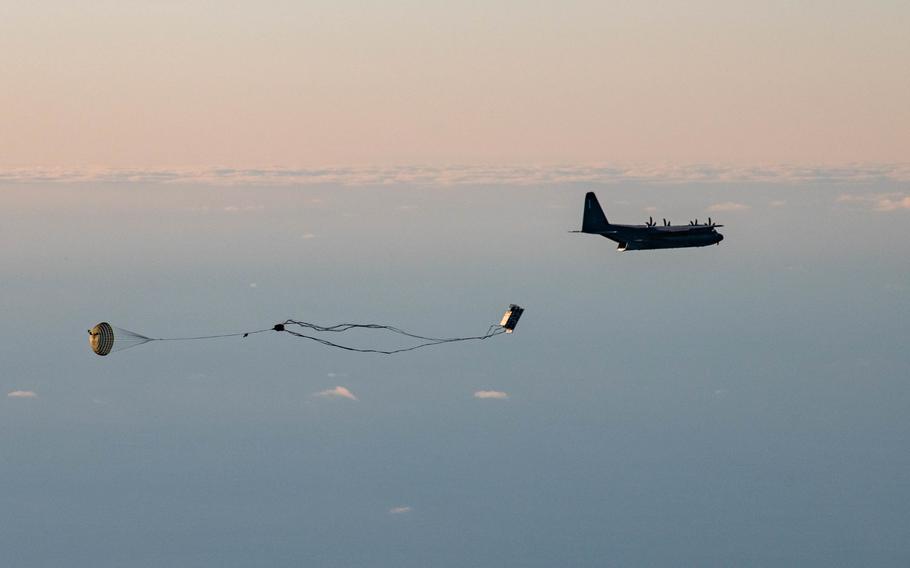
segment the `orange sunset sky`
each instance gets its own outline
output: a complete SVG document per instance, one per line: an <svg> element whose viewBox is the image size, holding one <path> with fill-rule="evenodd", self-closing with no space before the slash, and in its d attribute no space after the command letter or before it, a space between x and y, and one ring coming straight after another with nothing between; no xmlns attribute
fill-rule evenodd
<svg viewBox="0 0 910 568"><path fill-rule="evenodd" d="M149 167L197 165L463 164L631 162L695 162L824 164L906 162L910 145L910 4L903 2L738 2L702 0L687 2L350 2L30 2L11 0L0 5L0 167L65 166Z"/></svg>

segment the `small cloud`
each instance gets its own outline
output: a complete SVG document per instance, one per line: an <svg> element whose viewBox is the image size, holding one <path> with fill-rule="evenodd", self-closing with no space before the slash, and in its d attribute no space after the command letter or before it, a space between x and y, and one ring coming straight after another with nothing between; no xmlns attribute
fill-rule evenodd
<svg viewBox="0 0 910 568"><path fill-rule="evenodd" d="M316 393L312 396L327 397L332 397L345 398L356 401L359 399L348 389L342 386L336 386L335 388L324 390Z"/></svg>
<svg viewBox="0 0 910 568"><path fill-rule="evenodd" d="M312 233L306 233L302 235L301 234L301 239L308 240L313 239L317 237L318 236Z"/></svg>
<svg viewBox="0 0 910 568"><path fill-rule="evenodd" d="M714 204L707 208L707 211L712 212L720 212L739 211L746 210L750 208L749 206L741 203L733 202L724 202L720 203Z"/></svg>
<svg viewBox="0 0 910 568"><path fill-rule="evenodd" d="M230 205L224 207L224 212L235 213L245 212L262 211L265 207L261 205L248 205L242 206Z"/></svg>
<svg viewBox="0 0 910 568"><path fill-rule="evenodd" d="M874 208L878 211L893 211L903 209L910 209L910 196L905 196L901 198L882 197L877 200Z"/></svg>
<svg viewBox="0 0 910 568"><path fill-rule="evenodd" d="M770 202L770 206L773 207L777 208L785 206L787 202L784 200L775 200Z"/></svg>
<svg viewBox="0 0 910 568"><path fill-rule="evenodd" d="M644 211L648 213L654 213L658 211L657 207L653 206L649 206L644 208Z"/></svg>
<svg viewBox="0 0 910 568"><path fill-rule="evenodd" d="M865 205L876 211L883 212L890 212L898 210L910 210L910 195L898 193L889 193L885 194L876 194L864 195L842 194L836 200L837 203Z"/></svg>
<svg viewBox="0 0 910 568"><path fill-rule="evenodd" d="M27 390L15 390L8 393L6 397L13 398L37 398L38 395L33 391Z"/></svg>
<svg viewBox="0 0 910 568"><path fill-rule="evenodd" d="M405 514L409 513L413 511L412 507L408 506L400 506L389 509L388 513L391 515L396 515Z"/></svg>
<svg viewBox="0 0 910 568"><path fill-rule="evenodd" d="M505 392L501 391L487 390L482 390L474 392L473 397L479 399L508 399L509 395Z"/></svg>
<svg viewBox="0 0 910 568"><path fill-rule="evenodd" d="M251 288L257 288L258 286L259 285L255 282L253 282L249 284L250 289Z"/></svg>

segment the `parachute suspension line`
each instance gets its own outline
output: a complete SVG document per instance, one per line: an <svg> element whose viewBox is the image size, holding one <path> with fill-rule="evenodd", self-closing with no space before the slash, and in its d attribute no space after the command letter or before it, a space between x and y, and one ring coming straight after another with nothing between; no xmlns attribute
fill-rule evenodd
<svg viewBox="0 0 910 568"><path fill-rule="evenodd" d="M283 325L294 325L305 328L311 329L318 332L334 332L338 333L348 331L354 329L366 329L385 330L412 338L432 342L448 342L453 338L440 338L423 336L412 333L393 326L377 324L357 324L351 323L339 324L332 326L321 326L307 322L290 319L283 322ZM494 324L488 329L487 334L495 327L499 327Z"/></svg>
<svg viewBox="0 0 910 568"><path fill-rule="evenodd" d="M505 333L505 329L494 324L490 327L485 335L478 336L451 338L434 338L416 335L394 327L375 324L340 324L336 326L325 327L294 320L287 320L282 324L276 325L275 330L288 333L296 337L310 340L331 347L354 352L383 354L388 355L416 350L421 348L448 343L479 340L484 340ZM332 342L325 339L304 334L287 328L288 325L295 325L316 331L339 332L360 328L388 330L409 337L425 340L424 343L402 348L388 350L353 347Z"/></svg>
<svg viewBox="0 0 910 568"><path fill-rule="evenodd" d="M132 331L114 326L111 327L114 333L114 339L111 351L116 352L127 350L144 344L155 340L154 339Z"/></svg>

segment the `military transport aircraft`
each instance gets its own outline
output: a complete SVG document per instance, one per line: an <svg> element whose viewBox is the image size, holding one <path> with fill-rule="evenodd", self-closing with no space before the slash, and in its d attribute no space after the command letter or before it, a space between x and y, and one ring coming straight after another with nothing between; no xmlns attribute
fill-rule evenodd
<svg viewBox="0 0 910 568"><path fill-rule="evenodd" d="M651 217L645 225L618 225L609 223L594 193L587 192L585 201L582 230L577 232L601 235L618 243L617 251L640 250L705 246L719 243L725 237L716 231L716 227L723 227L713 223L709 216L707 224L699 224L697 220L690 221L688 225L673 226L663 218L663 226L658 226Z"/></svg>

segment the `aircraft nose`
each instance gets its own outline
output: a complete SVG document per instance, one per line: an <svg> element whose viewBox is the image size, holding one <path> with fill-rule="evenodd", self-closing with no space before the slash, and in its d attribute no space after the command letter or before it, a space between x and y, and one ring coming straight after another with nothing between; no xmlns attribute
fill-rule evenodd
<svg viewBox="0 0 910 568"><path fill-rule="evenodd" d="M724 236L723 235L718 233L717 237L717 241L718 243L723 240L724 240Z"/></svg>

